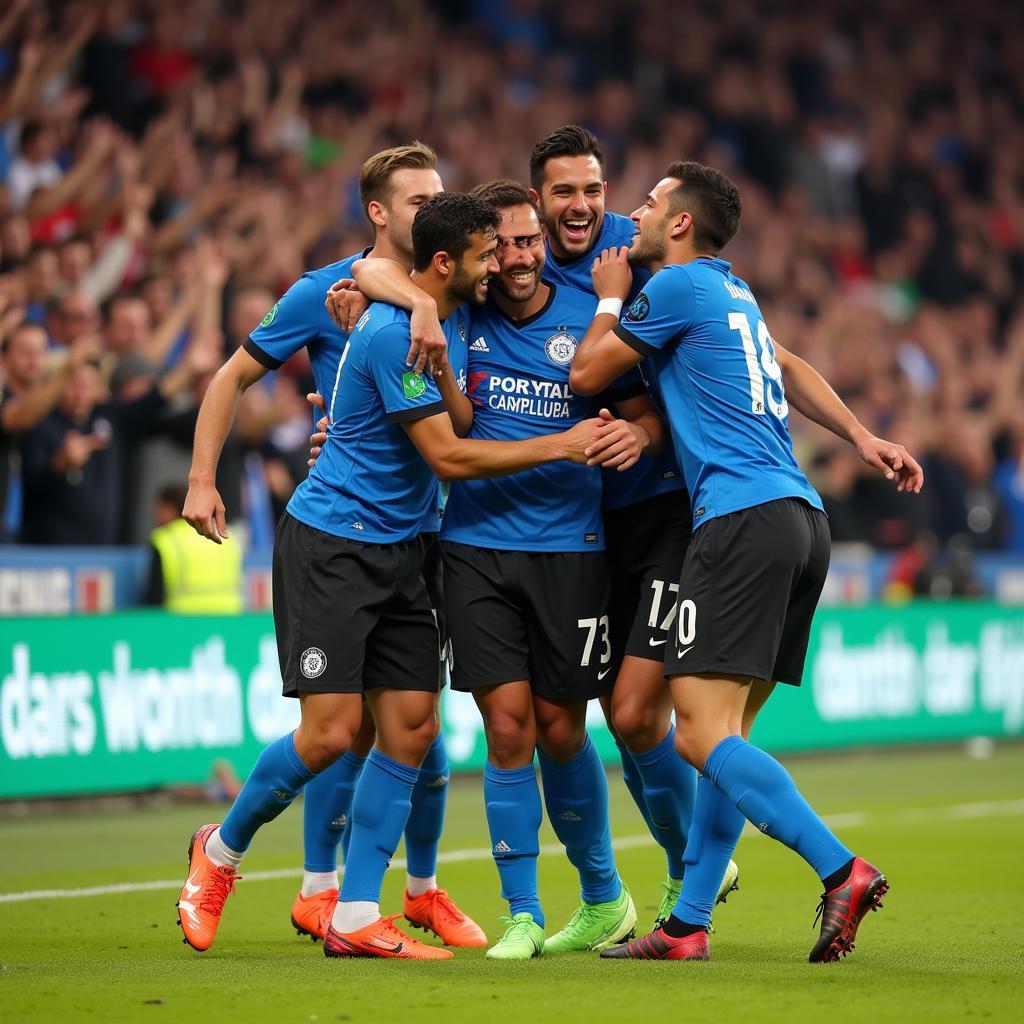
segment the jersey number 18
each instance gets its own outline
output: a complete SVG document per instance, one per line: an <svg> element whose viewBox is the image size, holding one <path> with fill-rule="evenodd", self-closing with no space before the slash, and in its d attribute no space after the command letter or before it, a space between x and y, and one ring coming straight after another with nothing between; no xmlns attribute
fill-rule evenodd
<svg viewBox="0 0 1024 1024"><path fill-rule="evenodd" d="M738 331L742 340L749 380L752 412L759 415L765 414L767 407L778 419L785 419L788 414L788 405L786 401L781 370L775 358L773 343L765 323L761 318L757 322L757 346L754 340L748 315L742 312L730 312L728 319L730 329ZM771 384L772 380L778 387L779 401L775 400ZM764 379L766 373L770 380L766 383Z"/></svg>

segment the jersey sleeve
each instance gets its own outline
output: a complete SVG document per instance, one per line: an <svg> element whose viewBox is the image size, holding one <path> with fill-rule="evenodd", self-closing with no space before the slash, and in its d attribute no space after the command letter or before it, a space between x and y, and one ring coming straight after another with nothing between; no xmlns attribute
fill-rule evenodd
<svg viewBox="0 0 1024 1024"><path fill-rule="evenodd" d="M409 326L395 323L384 326L369 339L367 346L367 366L381 397L388 420L394 423L410 422L444 412L445 406L435 383L430 374L414 372L406 363L410 342Z"/></svg>
<svg viewBox="0 0 1024 1024"><path fill-rule="evenodd" d="M691 325L695 306L695 293L690 278L683 267L668 267L654 275L631 304L614 331L621 340L643 355L649 356L667 348Z"/></svg>
<svg viewBox="0 0 1024 1024"><path fill-rule="evenodd" d="M271 309L243 343L245 350L262 365L273 370L278 368L289 358L301 349L317 340L320 336L324 297L311 277L303 276L297 280Z"/></svg>

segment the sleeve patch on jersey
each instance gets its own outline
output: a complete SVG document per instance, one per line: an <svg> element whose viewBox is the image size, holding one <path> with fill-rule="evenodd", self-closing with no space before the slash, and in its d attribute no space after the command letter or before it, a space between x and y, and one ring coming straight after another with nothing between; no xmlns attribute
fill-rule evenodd
<svg viewBox="0 0 1024 1024"><path fill-rule="evenodd" d="M632 303L627 311L625 319L629 321L637 322L641 322L646 319L650 312L650 303L645 293L641 292Z"/></svg>
<svg viewBox="0 0 1024 1024"><path fill-rule="evenodd" d="M278 312L280 303L276 301L270 310L269 310L260 323L260 327L269 327L275 320Z"/></svg>
<svg viewBox="0 0 1024 1024"><path fill-rule="evenodd" d="M404 396L409 399L417 399L423 396L426 389L426 385L422 375L414 371L407 371L402 374L402 384Z"/></svg>

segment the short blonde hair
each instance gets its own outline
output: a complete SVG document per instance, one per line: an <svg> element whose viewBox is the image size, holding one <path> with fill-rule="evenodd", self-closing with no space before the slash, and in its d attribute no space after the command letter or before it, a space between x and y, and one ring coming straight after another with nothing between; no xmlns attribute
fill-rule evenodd
<svg viewBox="0 0 1024 1024"><path fill-rule="evenodd" d="M392 195L391 178L396 171L407 168L416 169L437 169L437 156L434 150L426 144L416 140L412 144L387 149L372 156L365 161L361 169L359 182L360 198L364 214L368 215L368 205L372 200L386 205Z"/></svg>

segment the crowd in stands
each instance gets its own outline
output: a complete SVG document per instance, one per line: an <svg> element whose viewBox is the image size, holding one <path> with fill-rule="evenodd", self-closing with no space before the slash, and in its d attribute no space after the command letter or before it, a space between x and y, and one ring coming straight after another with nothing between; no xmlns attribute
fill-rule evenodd
<svg viewBox="0 0 1024 1024"><path fill-rule="evenodd" d="M196 409L212 373L303 269L332 262L367 244L368 231L355 188L359 165L371 152L419 137L438 149L445 186L460 189L503 175L525 180L532 142L559 123L580 122L596 131L607 155L608 209L629 213L673 159L699 159L733 175L744 199L742 229L725 254L756 293L774 337L816 366L869 426L920 454L928 475L920 500L899 495L859 464L854 451L792 413L797 455L827 500L834 540L904 551L1024 549L1024 12L990 0L827 0L759 5L739 0L685 4L661 0L384 0L370 5L352 0L116 0L59 3L7 0L0 15L0 498L5 539L28 544L143 543L160 489L186 480ZM296 359L247 394L222 464L220 487L231 519L247 524L252 544L267 545L275 517L306 470L308 365Z"/></svg>

